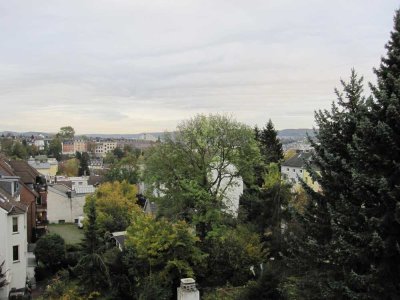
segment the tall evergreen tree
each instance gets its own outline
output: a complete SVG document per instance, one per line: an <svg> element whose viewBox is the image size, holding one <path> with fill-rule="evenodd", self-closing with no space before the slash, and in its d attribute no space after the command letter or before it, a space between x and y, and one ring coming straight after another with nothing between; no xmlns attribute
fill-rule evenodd
<svg viewBox="0 0 400 300"><path fill-rule="evenodd" d="M343 299L357 298L362 294L367 295L367 277L370 271L365 263L363 253L371 240L366 226L362 203L353 193L355 186L353 180L353 156L350 150L354 144L353 137L359 123L363 118L366 112L365 100L362 94L363 88L362 81L353 70L349 83L342 81L343 92L335 91L338 98L337 103L333 103L330 111L317 111L316 116L316 122L319 129L316 133L317 141L310 141L315 150L313 154L313 167L308 164L308 171L314 179L318 181L323 190L323 194L317 193L303 185L312 198L305 213L301 218L304 234L298 237L296 246L292 247L293 257L298 264L299 269L304 270L302 283L306 286L304 297L310 298Z"/></svg>
<svg viewBox="0 0 400 300"><path fill-rule="evenodd" d="M79 172L79 176L88 176L90 175L90 171L89 167L90 159L89 155L87 152L83 152L80 156L79 161L80 161Z"/></svg>
<svg viewBox="0 0 400 300"><path fill-rule="evenodd" d="M258 143L261 155L261 159L259 163L254 166L255 182L258 187L261 187L264 183L264 177L267 172L269 164L274 163L279 163L283 157L283 152L281 143L277 137L277 132L270 118L265 127L261 130L255 125L254 131L254 135L255 139Z"/></svg>
<svg viewBox="0 0 400 300"><path fill-rule="evenodd" d="M397 299L400 294L400 247L400 116L400 12L398 9L394 18L394 29L386 46L387 52L386 56L382 58L380 67L375 70L377 77L377 86L371 86L374 99L368 102L368 112L367 116L360 125L355 136L355 145L351 150L354 157L354 170L356 170L354 179L357 183L356 196L364 199L363 204L367 213L368 225L374 237L368 250L372 271L370 289L373 289L374 294L381 299Z"/></svg>
<svg viewBox="0 0 400 300"><path fill-rule="evenodd" d="M270 118L265 127L257 134L256 130L256 139L258 136L258 140L260 144L260 151L263 159L266 165L270 163L279 163L283 156L282 145L277 136L277 130L275 130L274 126Z"/></svg>
<svg viewBox="0 0 400 300"><path fill-rule="evenodd" d="M378 86L371 86L373 96L365 102L362 96L362 83L353 73L349 84L344 84L344 97L339 94L338 106L333 105L331 111L320 112L316 114L316 121L319 126L318 143L312 143L315 149L314 162L320 169L318 173L309 168L312 175L322 186L323 194L312 194L312 200L303 220L305 234L293 250L298 251L301 265L306 271L303 283L310 287L308 297L334 299L397 299L400 292L400 187L400 24L400 14L397 10L395 17L395 24L391 39L387 45L387 56L383 58L380 68L374 71L378 77Z"/></svg>
<svg viewBox="0 0 400 300"><path fill-rule="evenodd" d="M86 219L84 226L84 238L82 244L82 257L75 268L75 271L83 284L91 291L99 291L109 287L110 281L108 269L103 259L102 254L104 247L104 243L98 234L98 230L96 221L97 219L97 214L96 210L95 197L89 196L86 200L85 209Z"/></svg>

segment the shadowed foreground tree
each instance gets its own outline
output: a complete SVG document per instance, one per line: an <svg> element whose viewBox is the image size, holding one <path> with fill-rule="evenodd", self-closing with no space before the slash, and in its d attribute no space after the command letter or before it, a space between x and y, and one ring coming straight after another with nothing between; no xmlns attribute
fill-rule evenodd
<svg viewBox="0 0 400 300"><path fill-rule="evenodd" d="M7 285L6 274L4 268L5 261L3 261L0 265L0 289L5 286Z"/></svg>
<svg viewBox="0 0 400 300"><path fill-rule="evenodd" d="M108 269L103 259L104 243L98 234L96 205L94 196L88 196L84 207L86 218L84 228L84 238L82 242L82 256L74 270L81 282L86 287L88 291L101 291L109 288L110 284Z"/></svg>
<svg viewBox="0 0 400 300"><path fill-rule="evenodd" d="M297 245L290 249L294 252L292 256L303 276L302 282L304 297L312 299L397 299L400 292L400 217L400 76L400 12L396 11L395 24L390 40L386 46L387 54L382 60L380 68L374 71L378 78L378 86L371 86L372 96L366 101L362 95L362 83L353 70L349 83L343 83L343 94L339 92L337 104L333 104L331 110L316 112L316 121L319 131L317 135L318 142L311 142L315 150L312 161L319 169L319 173L308 167L313 179L318 181L322 188L324 194L316 194L309 190L311 200L302 219L304 234L297 239Z"/></svg>

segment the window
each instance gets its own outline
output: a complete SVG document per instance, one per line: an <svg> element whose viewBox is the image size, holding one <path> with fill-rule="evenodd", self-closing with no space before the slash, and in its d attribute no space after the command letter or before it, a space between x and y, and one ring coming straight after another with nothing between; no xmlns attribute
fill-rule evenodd
<svg viewBox="0 0 400 300"><path fill-rule="evenodd" d="M39 197L36 198L36 203L37 205L41 205L42 204L42 200L40 195Z"/></svg>
<svg viewBox="0 0 400 300"><path fill-rule="evenodd" d="M16 245L14 246L13 247L13 260L14 262L19 261L19 247L20 246Z"/></svg>
<svg viewBox="0 0 400 300"><path fill-rule="evenodd" d="M295 169L293 169L293 172L295 172Z"/></svg>
<svg viewBox="0 0 400 300"><path fill-rule="evenodd" d="M78 224L79 219L78 221L78 219L74 219L74 223L77 224Z"/></svg>
<svg viewBox="0 0 400 300"><path fill-rule="evenodd" d="M302 170L300 170L300 173L302 173Z"/></svg>
<svg viewBox="0 0 400 300"><path fill-rule="evenodd" d="M289 168L287 168L287 171L289 171Z"/></svg>
<svg viewBox="0 0 400 300"><path fill-rule="evenodd" d="M12 230L13 233L18 233L18 217L13 217L12 219L13 225L13 230L12 228L13 232Z"/></svg>

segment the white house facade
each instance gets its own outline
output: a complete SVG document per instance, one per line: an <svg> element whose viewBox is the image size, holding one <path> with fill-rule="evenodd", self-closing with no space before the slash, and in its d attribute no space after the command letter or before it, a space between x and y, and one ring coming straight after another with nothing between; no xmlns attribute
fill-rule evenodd
<svg viewBox="0 0 400 300"><path fill-rule="evenodd" d="M48 185L47 206L47 217L50 223L78 223L79 217L83 216L83 209L85 202L86 196L94 193L95 189L94 187L89 185L83 186L78 186L73 189L61 184Z"/></svg>
<svg viewBox="0 0 400 300"><path fill-rule="evenodd" d="M0 300L7 299L11 289L22 289L26 287L27 273L27 206L19 201L19 195L11 195L2 189L0 189L0 264L4 261L3 270L6 274L7 285L0 289Z"/></svg>
<svg viewBox="0 0 400 300"><path fill-rule="evenodd" d="M227 212L236 217L237 217L239 208L239 201L244 189L244 185L242 177L238 176L233 176L237 171L236 167L230 163L223 172L227 174L233 174L222 178L219 188L219 192L224 194L222 199L226 207L226 212ZM214 181L217 177L217 171L214 169L211 175L211 180Z"/></svg>

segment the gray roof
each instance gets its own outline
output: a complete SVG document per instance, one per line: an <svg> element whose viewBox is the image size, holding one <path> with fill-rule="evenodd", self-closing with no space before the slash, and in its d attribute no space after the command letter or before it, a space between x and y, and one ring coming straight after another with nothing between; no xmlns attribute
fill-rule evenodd
<svg viewBox="0 0 400 300"><path fill-rule="evenodd" d="M65 193L72 190L67 186L63 184L57 183L56 184L50 185L49 184L49 188L51 188L56 190L62 193Z"/></svg>
<svg viewBox="0 0 400 300"><path fill-rule="evenodd" d="M126 238L126 231L121 231L123 232L114 232L113 231L112 236L116 241L117 243L121 245L121 247L124 247L124 245Z"/></svg>
<svg viewBox="0 0 400 300"><path fill-rule="evenodd" d="M144 209L143 209L145 213L151 214L155 215L157 212L157 205L156 203L151 201L147 199L146 198L145 206L144 204Z"/></svg>
<svg viewBox="0 0 400 300"><path fill-rule="evenodd" d="M282 163L282 167L287 167L304 168L305 166L305 162L310 160L311 158L311 152L301 152L299 153Z"/></svg>
<svg viewBox="0 0 400 300"><path fill-rule="evenodd" d="M44 162L28 161L28 162L33 168L38 169L48 169L50 168L50 164L48 162Z"/></svg>
<svg viewBox="0 0 400 300"><path fill-rule="evenodd" d="M76 186L73 188L77 194L86 194L93 193L95 192L95 188L93 186L89 185L85 186Z"/></svg>

